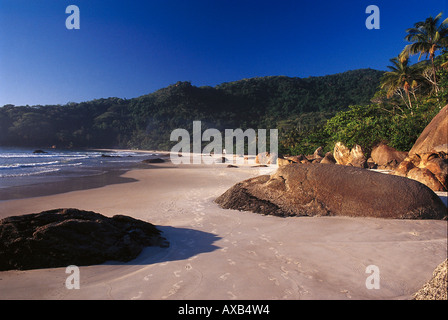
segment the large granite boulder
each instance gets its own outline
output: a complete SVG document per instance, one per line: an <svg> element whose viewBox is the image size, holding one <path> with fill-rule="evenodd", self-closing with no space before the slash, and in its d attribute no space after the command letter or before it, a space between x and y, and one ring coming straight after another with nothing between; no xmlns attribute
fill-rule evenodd
<svg viewBox="0 0 448 320"><path fill-rule="evenodd" d="M335 160L332 152L327 152L324 157L320 162L320 163L325 164L336 164L336 160Z"/></svg>
<svg viewBox="0 0 448 320"><path fill-rule="evenodd" d="M256 155L255 162L256 164L260 164L264 165L275 164L277 163L278 154L277 153L263 152Z"/></svg>
<svg viewBox="0 0 448 320"><path fill-rule="evenodd" d="M337 164L343 165L347 165L350 163L351 159L350 153L350 149L342 143L338 141L335 145L334 150L334 155L333 153L334 159L335 159Z"/></svg>
<svg viewBox="0 0 448 320"><path fill-rule="evenodd" d="M160 231L152 224L123 215L117 215L110 218L94 212L71 209L58 209L34 214L10 217L0 220L0 271L14 269L22 270L58 267L65 267L71 265L83 266L102 263L106 261L113 260L126 262L136 258L144 247L156 245L161 246L169 245L164 238L160 236Z"/></svg>
<svg viewBox="0 0 448 320"><path fill-rule="evenodd" d="M361 146L357 145L350 149L341 142L338 142L335 144L333 156L337 164L342 165L358 167L362 168L366 168L367 164L367 160L365 156Z"/></svg>
<svg viewBox="0 0 448 320"><path fill-rule="evenodd" d="M294 163L296 163L292 160L287 159L283 158L280 158L280 156L277 160L277 165L280 167Z"/></svg>
<svg viewBox="0 0 448 320"><path fill-rule="evenodd" d="M384 174L349 166L333 166L325 164L291 164L279 168L274 174L260 176L246 180L235 185L215 200L222 208L248 211L285 217L290 216L341 216L410 219L442 219L447 217L447 209L438 196L426 186L416 181L398 176Z"/></svg>
<svg viewBox="0 0 448 320"><path fill-rule="evenodd" d="M294 163L311 163L311 161L305 156L301 154L299 155L285 157L285 159L289 160Z"/></svg>
<svg viewBox="0 0 448 320"><path fill-rule="evenodd" d="M394 169L407 157L408 153L399 151L385 144L382 143L372 149L371 153L371 157L373 161L379 169Z"/></svg>
<svg viewBox="0 0 448 320"><path fill-rule="evenodd" d="M323 147L318 147L313 154L313 159L323 158L325 155L323 153Z"/></svg>
<svg viewBox="0 0 448 320"><path fill-rule="evenodd" d="M414 167L407 172L406 176L407 178L415 180L424 184L434 191L444 191L445 189L444 187L433 173L429 170L425 168L420 168Z"/></svg>
<svg viewBox="0 0 448 320"><path fill-rule="evenodd" d="M442 152L445 144L445 150L448 143L448 105L446 105L432 120L425 128L409 152L409 155L430 153L437 152L437 149L442 148Z"/></svg>

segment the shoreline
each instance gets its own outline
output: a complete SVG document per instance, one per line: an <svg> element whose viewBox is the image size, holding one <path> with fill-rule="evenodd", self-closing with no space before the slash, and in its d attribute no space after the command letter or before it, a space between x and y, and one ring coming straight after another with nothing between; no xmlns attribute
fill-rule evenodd
<svg viewBox="0 0 448 320"><path fill-rule="evenodd" d="M115 184L134 182L133 179L122 178L122 174L133 169L129 169L112 169L93 175L60 178L60 180L48 182L42 182L33 184L29 184L21 186L14 186L0 189L0 203L4 201L16 200L53 195L61 194L69 192L93 189Z"/></svg>
<svg viewBox="0 0 448 320"><path fill-rule="evenodd" d="M46 173L44 172L38 175L27 175L15 177L20 181L16 184L8 185L0 187L0 202L5 201L57 194L80 190L102 187L111 184L130 182L132 181L121 177L121 175L130 170L141 168L150 168L149 165L145 165L140 162L132 162L132 156L114 155L110 155L106 153L119 153L135 152L131 150L119 149L80 149L80 151L93 152L105 152L102 156L108 162L93 164L84 164L78 167L73 168L66 168L60 171ZM154 152L147 150L142 150L134 153L148 154L148 156L154 155ZM112 162L117 162L115 158L125 160L121 162L115 163ZM13 179L11 176L4 179ZM131 160L127 162L128 156ZM60 151L66 149L58 149ZM108 158L111 158L109 163Z"/></svg>
<svg viewBox="0 0 448 320"><path fill-rule="evenodd" d="M169 151L154 150L138 149L128 149L110 148L83 148L83 150L90 151L109 152L126 152L145 153L153 153L164 154L168 154L171 152Z"/></svg>

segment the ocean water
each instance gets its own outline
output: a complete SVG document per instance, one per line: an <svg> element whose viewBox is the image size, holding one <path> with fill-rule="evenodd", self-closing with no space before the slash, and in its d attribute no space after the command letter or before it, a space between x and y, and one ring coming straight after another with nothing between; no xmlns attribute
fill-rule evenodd
<svg viewBox="0 0 448 320"><path fill-rule="evenodd" d="M0 147L0 189L4 188L62 180L77 177L102 174L112 169L128 169L145 159L158 156L157 154L122 151L113 152L99 151L43 149L44 153L34 153L35 149L27 148Z"/></svg>

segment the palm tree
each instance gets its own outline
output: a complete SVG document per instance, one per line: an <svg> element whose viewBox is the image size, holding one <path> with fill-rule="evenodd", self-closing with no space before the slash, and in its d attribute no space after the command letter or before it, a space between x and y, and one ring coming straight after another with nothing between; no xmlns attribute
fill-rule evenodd
<svg viewBox="0 0 448 320"><path fill-rule="evenodd" d="M415 97L415 91L419 85L419 81L421 78L421 71L419 65L409 65L409 58L399 57L390 59L392 66L388 66L389 71L384 74L381 80L381 89L386 90L387 98L389 98L396 94L400 96L408 108L412 111L413 108L411 98L411 93ZM406 95L407 101L405 100L404 92Z"/></svg>
<svg viewBox="0 0 448 320"><path fill-rule="evenodd" d="M430 17L423 21L415 23L413 28L406 30L407 34L404 39L412 43L405 46L405 47L400 55L403 59L407 58L411 55L419 54L419 62L423 55L430 59L431 63L435 90L438 91L435 66L434 61L436 51L448 47L448 18L441 22L442 12L435 17L436 18Z"/></svg>

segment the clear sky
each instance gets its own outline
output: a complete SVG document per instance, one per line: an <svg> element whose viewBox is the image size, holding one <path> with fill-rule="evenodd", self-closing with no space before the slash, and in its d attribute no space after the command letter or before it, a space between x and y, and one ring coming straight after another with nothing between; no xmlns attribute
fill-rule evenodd
<svg viewBox="0 0 448 320"><path fill-rule="evenodd" d="M304 77L332 74L360 68L372 68L385 71L391 57L395 57L405 45L405 30L417 22L444 11L444 19L448 14L447 0L344 0L340 1L308 0L111 0L0 0L0 104L30 105L63 104L110 97L131 98L150 93L179 81L191 81L195 86L211 85L253 77L280 75ZM365 12L368 5L377 5L380 10L380 30L368 30L364 24L369 15ZM68 5L77 5L80 11L80 29L67 30L65 23L70 14L64 13Z"/></svg>

